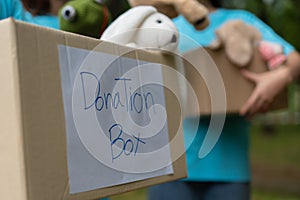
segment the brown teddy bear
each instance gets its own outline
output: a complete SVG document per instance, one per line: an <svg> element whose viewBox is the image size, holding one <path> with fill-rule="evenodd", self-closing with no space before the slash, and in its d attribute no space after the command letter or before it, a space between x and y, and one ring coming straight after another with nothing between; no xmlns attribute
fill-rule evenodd
<svg viewBox="0 0 300 200"><path fill-rule="evenodd" d="M244 67L248 65L252 58L254 52L254 48L262 38L261 34L260 34L259 30L254 27L247 24L240 20L230 20L224 24L218 29L217 29L215 33L217 38L209 47L212 49L218 49L222 47L225 47L225 52L229 60L234 64L240 67Z"/></svg>
<svg viewBox="0 0 300 200"><path fill-rule="evenodd" d="M208 11L205 6L200 3L196 0L128 0L131 6L133 7L141 5L150 5L156 7L158 11L166 15L171 18L173 18L180 14L182 14L197 30L201 30L205 28L209 25L208 12Z"/></svg>
<svg viewBox="0 0 300 200"><path fill-rule="evenodd" d="M218 49L222 47L225 47L225 52L229 60L234 64L239 67L246 67L250 62L254 54L254 50L257 48L260 55L262 59L266 62L267 66L270 70L278 67L282 65L286 61L286 57L283 53L281 45L275 43L264 41L258 29L253 26L247 24L240 20L231 20L222 25L215 33L217 38L209 47L212 49Z"/></svg>

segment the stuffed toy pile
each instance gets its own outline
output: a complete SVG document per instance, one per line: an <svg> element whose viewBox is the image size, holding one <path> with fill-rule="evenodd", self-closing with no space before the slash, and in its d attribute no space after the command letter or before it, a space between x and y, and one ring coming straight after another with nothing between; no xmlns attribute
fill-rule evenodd
<svg viewBox="0 0 300 200"><path fill-rule="evenodd" d="M258 29L254 27L247 24L240 20L232 20L227 22L218 29L217 29L215 33L217 38L210 46L211 49L218 49L223 47L228 58L232 63L239 67L245 67L249 64L253 57L255 48L257 48L262 58L266 63L269 69L274 69L282 65L285 61L286 57L283 52L281 45L275 43L264 41L263 42L262 37Z"/></svg>
<svg viewBox="0 0 300 200"><path fill-rule="evenodd" d="M109 41L115 43L119 44L133 47L138 48L151 48L172 51L177 51L178 43L178 31L174 23L168 17L163 14L158 12L153 6L138 6L130 9L121 15L115 20L109 26L102 35L101 40Z"/></svg>
<svg viewBox="0 0 300 200"><path fill-rule="evenodd" d="M71 0L66 3L60 10L58 15L60 28L62 30L71 32L79 34L96 38L100 38L100 37L105 29L109 24L111 20L110 13L108 9L104 4L104 0Z"/></svg>
<svg viewBox="0 0 300 200"><path fill-rule="evenodd" d="M196 30L201 30L205 28L209 25L208 12L208 11L205 6L204 6L196 0L128 0L131 6L133 7L143 5L147 5L154 6L158 11L159 12L164 14L170 18L174 18L180 14L184 16L188 22L192 24Z"/></svg>

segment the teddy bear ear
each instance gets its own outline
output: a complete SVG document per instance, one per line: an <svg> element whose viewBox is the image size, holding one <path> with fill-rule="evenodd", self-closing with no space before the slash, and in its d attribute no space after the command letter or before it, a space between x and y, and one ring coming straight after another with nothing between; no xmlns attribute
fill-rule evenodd
<svg viewBox="0 0 300 200"><path fill-rule="evenodd" d="M225 49L225 53L230 62L239 67L245 67L248 65L252 58L253 52L253 37L250 32L250 29L248 29L247 24L240 20L231 20L222 25L215 33L217 37L221 42Z"/></svg>
<svg viewBox="0 0 300 200"><path fill-rule="evenodd" d="M262 38L262 37L259 31L256 27L249 25L248 25L241 21L237 21L235 22L236 30L237 34L228 41L228 47L227 45L228 50L226 50L227 53L230 60L236 65L240 67L245 67L250 63L254 53L254 47Z"/></svg>
<svg viewBox="0 0 300 200"><path fill-rule="evenodd" d="M109 41L121 44L125 44L130 42L134 36L136 29L140 27L140 26L146 18L152 14L157 12L157 11L154 7L150 6L138 6L130 9L121 15L115 20L109 26L104 32L101 37L101 40Z"/></svg>
<svg viewBox="0 0 300 200"><path fill-rule="evenodd" d="M245 40L242 39L244 38L240 38L240 40L237 40L236 38L229 41L228 41L225 47L225 51L228 58L232 63L239 67L246 67L250 62L252 58L253 54L253 47L249 41Z"/></svg>

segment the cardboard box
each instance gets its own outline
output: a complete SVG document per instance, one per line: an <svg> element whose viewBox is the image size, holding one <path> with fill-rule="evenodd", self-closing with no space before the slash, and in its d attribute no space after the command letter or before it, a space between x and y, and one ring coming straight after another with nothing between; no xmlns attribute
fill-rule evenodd
<svg viewBox="0 0 300 200"><path fill-rule="evenodd" d="M195 111L194 107L199 106L201 115L208 115L212 113L216 114L221 113L238 113L241 107L246 101L251 94L255 86L254 84L242 76L238 67L232 64L227 58L223 49L217 50L212 50L208 48L199 48L188 52L183 55L186 77L192 86L198 98L198 102L191 98L187 98L187 102L189 113L189 115L199 115L199 113ZM245 68L251 71L259 73L267 70L266 65L256 50L252 62ZM273 110L287 108L288 104L287 90L284 90L275 100L272 105L270 110ZM212 109L212 103L214 100L214 109ZM187 95L187 97L191 97L191 95Z"/></svg>
<svg viewBox="0 0 300 200"><path fill-rule="evenodd" d="M109 196L152 185L186 177L185 158L182 154L178 159L174 158L184 151L179 103L174 97L171 91L165 90L165 97L168 120L169 139L173 141L176 136L177 140L170 145L172 159L176 160L173 164L174 173L132 182L78 193L70 194L68 167L68 159L66 129L62 89L62 82L60 74L58 45L62 45L87 50L91 50L101 42L102 46L99 51L112 55L120 55L124 52L129 50L125 57L151 62L160 63L167 66L175 64L173 58L169 56L134 50L86 37L36 26L10 19L0 21L0 64L2 71L0 75L1 106L0 123L0 178L0 193L1 199L33 200L86 200ZM163 72L163 79L173 79Z"/></svg>

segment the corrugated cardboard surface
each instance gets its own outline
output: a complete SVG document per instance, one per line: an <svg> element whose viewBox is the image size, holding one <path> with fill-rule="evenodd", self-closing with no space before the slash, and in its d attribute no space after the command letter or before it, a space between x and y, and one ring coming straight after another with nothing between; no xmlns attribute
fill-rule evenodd
<svg viewBox="0 0 300 200"><path fill-rule="evenodd" d="M1 22L0 35L0 43L2 47L0 50L0 66L2 70L0 77L1 82L0 86L1 96L0 129L0 166L1 187L0 191L2 199L25 199L26 195L26 187L24 170L25 170L24 160L22 148L23 148L23 142L21 117L20 106L20 96L18 91L20 90L19 79L18 61L16 56L17 52L16 45L15 27L10 23L5 23Z"/></svg>
<svg viewBox="0 0 300 200"><path fill-rule="evenodd" d="M139 188L185 177L186 173L184 156L173 163L174 175L163 176L150 179L82 193L70 195L68 179L65 123L57 46L61 44L90 50L99 44L99 40L39 27L25 23L8 19L0 22L1 45L0 50L1 82L0 90L2 94L1 102L0 143L1 184L0 195L1 199L36 200L77 200L94 199L133 190ZM166 100L170 139L174 137L178 130L182 138L180 111L178 103L166 89ZM167 65L172 65L172 58L164 58L162 54L157 55L144 52L132 51L132 56L152 62L161 62ZM118 52L122 52L123 47L103 42L103 52L118 55ZM172 155L184 150L182 141L170 146Z"/></svg>
<svg viewBox="0 0 300 200"><path fill-rule="evenodd" d="M231 63L227 58L224 49L216 50L212 50L208 48L201 48L185 53L183 57L187 60L184 61L186 77L191 84L198 98L198 103L200 109L200 114L204 115L220 113L238 113L241 107L247 100L251 94L255 86L254 84L242 76L239 68ZM204 77L213 80L217 77L206 69L210 67L214 67L216 66L222 77L226 94L224 101L226 100L226 111L219 107L212 112L211 105L211 97L206 83L203 78ZM256 50L251 63L245 68L251 71L258 73L267 71L267 67ZM288 104L287 90L285 90L276 98L272 105L271 110L287 108ZM193 106L189 109L191 115L197 115L198 113L193 113L193 108L196 102L192 99L188 98L187 106ZM202 74L199 74L196 69L198 66ZM216 64L212 65L212 60ZM224 87L221 84L220 87Z"/></svg>

